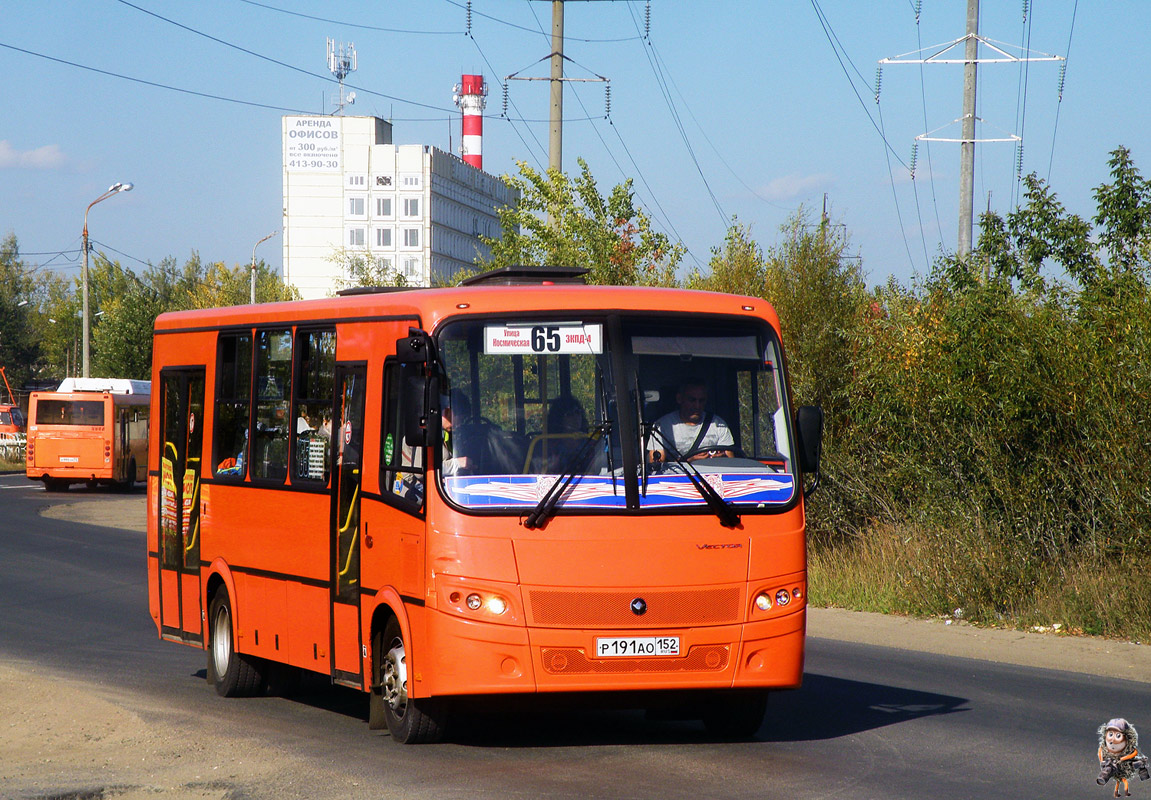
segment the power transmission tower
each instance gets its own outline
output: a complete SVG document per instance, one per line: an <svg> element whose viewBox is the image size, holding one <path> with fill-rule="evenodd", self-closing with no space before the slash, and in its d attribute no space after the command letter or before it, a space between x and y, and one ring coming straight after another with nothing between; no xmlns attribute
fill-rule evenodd
<svg viewBox="0 0 1151 800"><path fill-rule="evenodd" d="M1016 57L992 41L979 35L979 0L967 0L966 35L938 48L928 57L920 57L926 50L879 60L879 65L894 64L964 64L964 71L962 116L950 124L961 122L961 133L958 139L935 136L939 129L916 136L916 141L958 142L961 146L958 245L957 254L962 258L970 254L973 234L973 200L975 153L975 144L981 143L1010 141L1021 142L1021 137L1015 134L998 138L976 138L976 116L977 65L981 63L1019 63L1037 61L1065 61L1064 57L1045 54L1031 56L1027 50ZM964 44L964 55L962 59L947 57L960 44ZM980 44L992 54L980 58Z"/></svg>
<svg viewBox="0 0 1151 800"><path fill-rule="evenodd" d="M572 78L564 76L563 65L565 60L570 60L564 54L564 0L551 0L552 6L551 53L547 57L550 61L550 77L522 77L515 73L505 78L505 95L507 80L524 80L529 81L546 80L550 81L549 127L549 170L562 171L563 86L564 82L601 82L608 83L609 79L598 75L593 78ZM555 224L552 215L549 211L549 224Z"/></svg>

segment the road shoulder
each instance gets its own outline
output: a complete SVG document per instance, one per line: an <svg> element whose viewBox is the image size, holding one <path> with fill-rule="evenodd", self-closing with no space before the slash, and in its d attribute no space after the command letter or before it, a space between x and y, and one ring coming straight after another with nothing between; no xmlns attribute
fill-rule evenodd
<svg viewBox="0 0 1151 800"><path fill-rule="evenodd" d="M983 628L957 621L947 624L945 620L927 620L833 608L809 608L807 634L813 637L1009 664L1151 683L1151 647L1145 644L1092 637Z"/></svg>

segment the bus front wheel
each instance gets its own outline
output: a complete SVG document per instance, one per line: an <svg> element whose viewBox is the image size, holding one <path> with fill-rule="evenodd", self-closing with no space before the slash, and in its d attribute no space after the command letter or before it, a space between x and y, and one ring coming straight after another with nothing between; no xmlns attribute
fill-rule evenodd
<svg viewBox="0 0 1151 800"><path fill-rule="evenodd" d="M373 636L373 684L370 698L369 727L378 728L387 727L392 738L402 744L437 742L444 735L445 709L442 703L434 700L411 698L408 693L408 672L406 647L398 620L394 617L389 619L382 632L378 630Z"/></svg>
<svg viewBox="0 0 1151 800"><path fill-rule="evenodd" d="M265 688L265 677L259 659L237 653L234 646L232 612L227 591L221 588L211 602L209 620L209 642L207 662L207 678L214 686L218 694L224 697L241 697L261 694Z"/></svg>

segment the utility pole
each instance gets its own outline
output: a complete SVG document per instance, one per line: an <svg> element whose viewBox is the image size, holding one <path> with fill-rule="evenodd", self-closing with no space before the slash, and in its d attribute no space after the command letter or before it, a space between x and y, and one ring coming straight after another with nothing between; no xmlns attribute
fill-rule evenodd
<svg viewBox="0 0 1151 800"><path fill-rule="evenodd" d="M977 74L979 0L967 0L967 11L963 95L963 115L962 119L958 243L957 256L964 259L971 251L973 230L973 198L975 151L975 127Z"/></svg>
<svg viewBox="0 0 1151 800"><path fill-rule="evenodd" d="M931 55L920 58L908 58L928 51L923 51L882 59L878 62L881 66L888 64L964 64L963 116L954 122L961 122L961 132L959 138L936 136L936 130L915 136L916 141L960 143L961 148L959 206L958 257L967 257L972 250L975 148L976 143L1003 142L1022 143L1022 138L1016 134L993 138L976 138L976 112L977 64L982 63L1018 63L1038 61L1065 61L1064 57L1045 54L1031 56L1027 50L1016 56L978 34L979 0L967 0L966 35L940 48L931 48ZM949 58L947 54L960 44L964 43L964 58ZM988 57L979 57L980 44L991 53ZM878 103L880 75L877 75L876 99Z"/></svg>
<svg viewBox="0 0 1151 800"><path fill-rule="evenodd" d="M609 79L598 74L593 78L572 78L564 76L563 63L567 58L564 53L564 0L552 0L552 51L548 57L550 61L550 77L525 77L514 73L504 78L504 105L506 114L507 98L507 80L548 80L550 84L549 137L549 158L548 169L562 172L563 83L568 82L601 82L607 84L610 92ZM557 221L549 209L548 222L550 227L554 227ZM610 102L610 93L607 96Z"/></svg>
<svg viewBox="0 0 1151 800"><path fill-rule="evenodd" d="M550 101L549 168L562 172L563 77L564 21L564 0L552 0L552 52L550 58L551 73L550 82Z"/></svg>

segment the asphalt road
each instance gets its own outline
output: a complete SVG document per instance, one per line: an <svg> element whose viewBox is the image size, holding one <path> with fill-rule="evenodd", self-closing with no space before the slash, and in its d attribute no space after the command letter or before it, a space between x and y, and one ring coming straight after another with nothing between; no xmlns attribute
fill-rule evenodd
<svg viewBox="0 0 1151 800"><path fill-rule="evenodd" d="M241 776L225 789L229 798L348 796L347 786L362 786L362 797L509 798L901 798L1110 797L1111 787L1096 786L1096 727L1115 715L1151 727L1151 684L820 638L809 638L803 689L773 696L767 721L752 742L716 742L695 722L648 720L639 712L579 710L473 715L464 719L448 743L405 748L366 728L366 702L360 694L318 685L296 698L219 699L203 679L203 652L158 640L147 609L144 536L138 531L43 517L43 507L64 501L123 502L120 495L80 489L65 495L49 495L17 474L0 478L0 664L14 663L137 698L141 708L165 707L179 721L198 730L218 730L292 755L296 773L249 783ZM1133 796L1151 792L1151 784L1134 783ZM32 795L19 796L80 796L48 791Z"/></svg>

